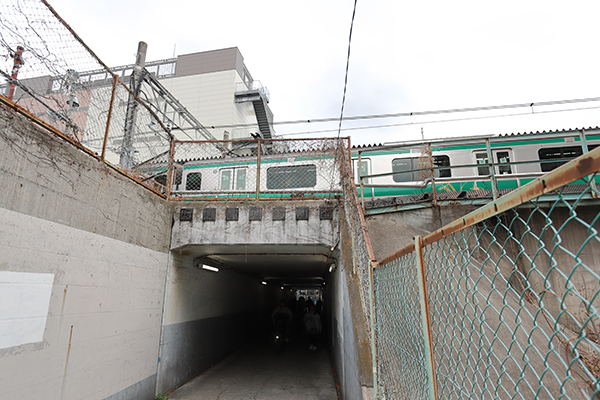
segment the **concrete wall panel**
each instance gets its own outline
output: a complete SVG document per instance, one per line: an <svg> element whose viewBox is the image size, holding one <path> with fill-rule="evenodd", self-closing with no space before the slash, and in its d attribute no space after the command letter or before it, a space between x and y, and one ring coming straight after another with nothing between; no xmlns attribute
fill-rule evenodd
<svg viewBox="0 0 600 400"><path fill-rule="evenodd" d="M36 272L55 276L47 310L47 318L42 337L35 343L0 348L0 382L6 394L20 398L26 386L32 398L59 398L62 394L70 398L103 398L111 394L106 387L117 386L121 390L156 373L165 275L169 255L0 208L0 219L3 223L0 238L3 270L17 273ZM110 276L112 270L129 270L127 282L120 280L124 274L118 273ZM94 276L95 270L109 276L97 282ZM10 258L20 248L20 257ZM54 387L57 392L48 392L48 386ZM110 265L96 260L111 260ZM82 254L88 248L87 255Z"/></svg>
<svg viewBox="0 0 600 400"><path fill-rule="evenodd" d="M49 134L19 115L0 106L0 183L4 189L0 195L0 285L8 285L8 275L23 277L19 287L12 286L11 301L38 315L35 305L46 309L42 336L0 347L0 385L3 397L18 399L89 399L120 398L148 400L153 398L156 378L172 213L170 204L146 189L66 142ZM27 280L25 276L52 276L49 299L29 295L32 290L40 294L39 282ZM16 319L4 311L0 316L0 336L7 336L7 324L14 328Z"/></svg>

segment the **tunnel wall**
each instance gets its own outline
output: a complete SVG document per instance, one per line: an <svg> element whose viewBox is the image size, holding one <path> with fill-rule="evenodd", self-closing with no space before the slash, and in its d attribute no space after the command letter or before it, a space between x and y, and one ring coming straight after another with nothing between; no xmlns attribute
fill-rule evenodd
<svg viewBox="0 0 600 400"><path fill-rule="evenodd" d="M158 353L171 224L171 205L141 186L66 142L41 129L11 110L0 106L0 216L0 384L3 398L20 399L152 399L155 393Z"/></svg>
<svg viewBox="0 0 600 400"><path fill-rule="evenodd" d="M193 258L173 251L168 273L157 388L159 393L166 393L196 376L248 342L264 332L269 325L270 314L283 294L280 289L271 285L263 285L259 279L233 270L221 269L217 272L200 269L193 266Z"/></svg>

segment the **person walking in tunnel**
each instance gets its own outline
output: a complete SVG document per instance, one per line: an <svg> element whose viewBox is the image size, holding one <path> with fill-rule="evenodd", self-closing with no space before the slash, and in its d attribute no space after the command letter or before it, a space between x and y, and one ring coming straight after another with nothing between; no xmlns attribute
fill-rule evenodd
<svg viewBox="0 0 600 400"><path fill-rule="evenodd" d="M285 341L289 341L289 331L291 323L292 318L292 314L289 308L286 306L286 302L282 299L279 306L274 309L271 316L277 335L282 334Z"/></svg>
<svg viewBox="0 0 600 400"><path fill-rule="evenodd" d="M309 312L304 316L305 331L308 337L309 341L309 349L315 351L317 350L316 343L317 345L318 336L321 332L322 328L320 316L316 313L314 304L310 304Z"/></svg>

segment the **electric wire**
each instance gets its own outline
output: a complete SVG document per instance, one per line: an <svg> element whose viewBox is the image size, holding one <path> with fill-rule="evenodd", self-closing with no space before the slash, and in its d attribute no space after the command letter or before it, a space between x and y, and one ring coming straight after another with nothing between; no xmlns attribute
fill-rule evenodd
<svg viewBox="0 0 600 400"><path fill-rule="evenodd" d="M343 94L338 130L338 139L340 135L343 118L345 103L347 88L348 77L349 71L349 64L350 58L351 46L353 27L356 11L357 0L355 0L354 3L353 12L351 20L349 36L348 45L348 50L346 64L345 76Z"/></svg>
<svg viewBox="0 0 600 400"><path fill-rule="evenodd" d="M504 105L488 106L436 110L409 112L405 112L382 114L373 114L347 117L343 117L343 121L350 121L374 119L396 118L418 116L422 116L442 114L462 113L499 110L521 108L529 108L558 105L600 101L600 97L594 97L592 98L574 99L553 101L521 103ZM327 118L292 120L285 121L271 122L271 126L280 125L286 125L310 123L321 123L338 121L340 117L327 117ZM206 126L212 129L231 128L246 128L256 126L256 122L252 124L242 124L216 125ZM534 113L541 113L537 111Z"/></svg>
<svg viewBox="0 0 600 400"><path fill-rule="evenodd" d="M555 110L539 111L533 114L529 112L507 114L486 116L458 118L437 120L414 122L408 122L391 124L377 125L372 125L357 127L342 128L342 132L375 129L389 128L402 126L419 125L454 122L478 120L497 118L501 118L521 116L537 115L554 113L591 110L600 109L600 106L595 106L593 107L586 107ZM291 132L279 134L277 135L279 136L308 135L337 132L337 129L324 129L326 130L311 131L309 132L305 131Z"/></svg>

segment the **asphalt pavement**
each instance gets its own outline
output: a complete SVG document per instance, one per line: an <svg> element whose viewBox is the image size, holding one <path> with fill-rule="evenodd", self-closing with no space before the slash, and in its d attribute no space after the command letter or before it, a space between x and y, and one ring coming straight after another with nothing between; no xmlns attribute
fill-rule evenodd
<svg viewBox="0 0 600 400"><path fill-rule="evenodd" d="M270 335L265 335L262 339L244 347L182 386L169 395L169 400L267 400L272 399L307 400L338 400L330 358L326 347L322 344L314 351L310 350L308 342L305 337L295 337L278 350Z"/></svg>

